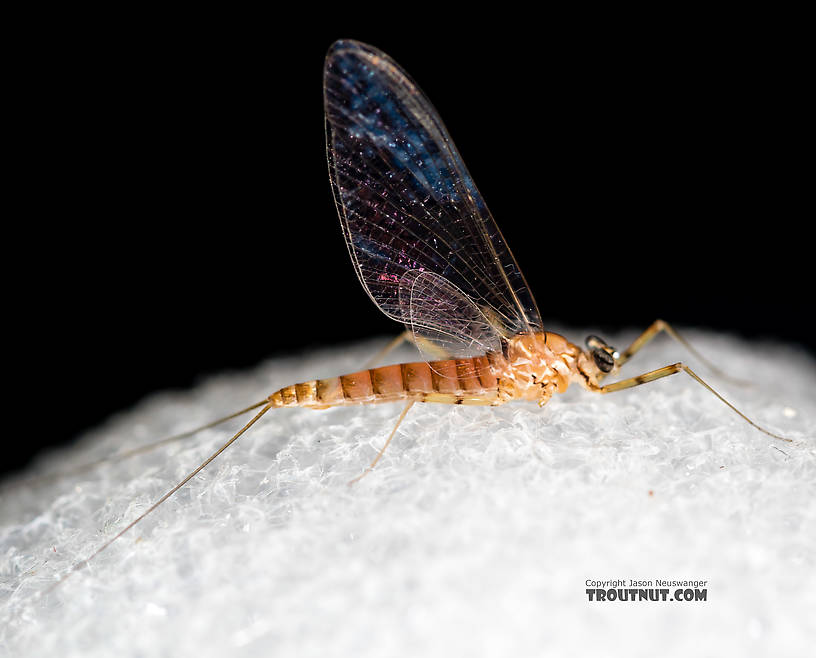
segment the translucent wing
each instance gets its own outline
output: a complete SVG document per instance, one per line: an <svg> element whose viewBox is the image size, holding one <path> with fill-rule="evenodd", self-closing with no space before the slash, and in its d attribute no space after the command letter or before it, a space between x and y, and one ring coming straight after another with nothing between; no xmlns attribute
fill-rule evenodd
<svg viewBox="0 0 816 658"><path fill-rule="evenodd" d="M430 341L448 357L464 357L502 351L500 334L475 303L446 279L431 272L416 270L410 270L401 277L399 288L399 300L406 323L413 333L420 351L431 361L440 355L425 350L423 341Z"/></svg>
<svg viewBox="0 0 816 658"><path fill-rule="evenodd" d="M326 56L324 90L328 155L333 192L350 254L364 288L386 315L422 332L425 337L464 357L483 344L495 345L499 337L542 330L539 312L522 274L435 110L412 80L386 54L356 41L337 41ZM416 272L429 273L427 277L416 277ZM406 297L409 287L415 293Z"/></svg>

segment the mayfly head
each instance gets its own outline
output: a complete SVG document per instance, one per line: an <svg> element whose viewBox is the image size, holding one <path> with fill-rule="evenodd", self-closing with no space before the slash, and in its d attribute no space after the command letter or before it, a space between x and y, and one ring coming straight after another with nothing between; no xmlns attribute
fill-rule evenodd
<svg viewBox="0 0 816 658"><path fill-rule="evenodd" d="M610 346L602 339L595 335L591 335L586 338L586 345L593 360L597 368L604 374L610 373L616 366L620 356L618 352L614 347Z"/></svg>

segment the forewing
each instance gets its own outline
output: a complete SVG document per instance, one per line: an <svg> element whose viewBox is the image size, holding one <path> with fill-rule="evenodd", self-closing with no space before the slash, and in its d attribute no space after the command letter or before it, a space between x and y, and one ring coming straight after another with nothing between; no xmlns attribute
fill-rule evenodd
<svg viewBox="0 0 816 658"><path fill-rule="evenodd" d="M474 307L493 329L493 334L508 337L518 333L542 330L539 312L522 274L435 110L412 80L386 54L356 41L336 41L327 55L324 78L324 90L329 168L335 199L350 254L364 288L385 314L409 326L421 326L431 331L434 304L424 302L412 312L400 300L400 284L407 272L427 272L439 278L415 279L431 284L429 291L454 291L471 303L458 306L466 317L454 318L455 304L446 316L448 322L460 321L460 326L467 326ZM439 320L433 330L466 342L475 338L460 331L441 328Z"/></svg>

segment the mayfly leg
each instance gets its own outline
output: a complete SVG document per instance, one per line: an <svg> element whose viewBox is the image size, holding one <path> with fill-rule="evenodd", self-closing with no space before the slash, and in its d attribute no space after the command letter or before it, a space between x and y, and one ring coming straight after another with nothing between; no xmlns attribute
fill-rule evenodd
<svg viewBox="0 0 816 658"><path fill-rule="evenodd" d="M108 547L155 510L194 477L242 435L270 409L274 407L285 406L281 404L281 393L286 389L282 389L267 399L248 408L212 422L204 427L211 427L260 406L264 406L250 421L217 450L152 505L143 513L127 525L113 537L102 545L87 558L75 564L68 573L57 581L48 591L52 590L67 578L72 573L81 569ZM382 456L385 450L393 438L399 426L413 404L415 400L410 400L400 415L398 420L387 440L367 471L353 481L357 481L374 467ZM169 438L173 440L187 436L202 428ZM143 452L156 445L155 443L148 446L144 446L132 452ZM170 439L165 439L160 443L167 443ZM311 384L317 385L316 381Z"/></svg>
<svg viewBox="0 0 816 658"><path fill-rule="evenodd" d="M627 349L622 352L616 360L618 365L623 365L660 332L664 332L676 341L682 345L700 361L712 372L720 378L742 386L749 386L750 382L729 376L702 355L670 325L662 319L656 319L641 335L637 337Z"/></svg>
<svg viewBox="0 0 816 658"><path fill-rule="evenodd" d="M411 332L406 330L397 336L378 352L365 362L363 366L364 369L370 368L378 364L391 352L403 344L403 342L411 342L412 338Z"/></svg>
<svg viewBox="0 0 816 658"><path fill-rule="evenodd" d="M604 394L627 389L673 375L681 371L686 373L710 392L747 422L764 433L776 439L792 443L792 440L778 435L758 425L749 418L728 401L682 362L678 362L652 371L611 384L597 387L596 391Z"/></svg>
<svg viewBox="0 0 816 658"><path fill-rule="evenodd" d="M381 361L385 356L405 342L413 343L422 351L442 359L449 356L444 350L430 341L410 331L406 330L391 341L368 361L365 367L370 367ZM348 482L349 486L353 485L373 470L381 458L395 435L400 425L415 402L415 400L411 400L406 405L397 420L391 432L379 452L366 470L358 476Z"/></svg>
<svg viewBox="0 0 816 658"><path fill-rule="evenodd" d="M438 359L444 359L449 357L448 353L431 341L408 330L406 330L396 337L365 363L364 368L373 367L382 361L386 356L405 342L414 344L425 354Z"/></svg>
<svg viewBox="0 0 816 658"><path fill-rule="evenodd" d="M372 471L383 455L388 446L392 440L397 430L411 408L415 401L411 400L405 407L398 418L396 423L383 446L369 466L363 473L348 482L349 487L360 480L366 475Z"/></svg>
<svg viewBox="0 0 816 658"><path fill-rule="evenodd" d="M158 448L183 440L205 430L215 427L267 404L268 399L264 399L245 408L181 433L155 441L71 468L15 480L12 486L37 487L64 477L69 477L82 474L104 464L114 463L147 453ZM404 342L414 342L414 338L411 332L404 331L370 359L366 363L363 367L367 368L383 359L386 355L398 347Z"/></svg>

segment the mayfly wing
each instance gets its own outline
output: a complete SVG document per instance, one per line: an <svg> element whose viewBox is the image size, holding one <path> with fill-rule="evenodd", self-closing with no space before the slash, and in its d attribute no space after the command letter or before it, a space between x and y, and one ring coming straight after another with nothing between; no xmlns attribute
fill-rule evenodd
<svg viewBox="0 0 816 658"><path fill-rule="evenodd" d="M407 75L386 54L354 41L338 41L329 49L324 72L324 98L329 166L333 192L350 254L364 288L385 314L407 325L416 335L436 343L455 355L498 350L501 338L541 329L540 315L525 280L435 110ZM276 405L272 395L249 422L151 506L54 583L52 589L86 565L175 494Z"/></svg>
<svg viewBox="0 0 816 658"><path fill-rule="evenodd" d="M502 337L542 330L540 315L523 275L465 167L438 114L410 77L382 51L354 41L338 41L329 49L324 70L324 96L329 167L334 196L350 255L362 284L379 308L388 316L456 355L466 356L488 345L494 347ZM410 289L416 289L416 305L410 305ZM434 304L432 293L442 296ZM415 272L428 273L418 278Z"/></svg>
<svg viewBox="0 0 816 658"><path fill-rule="evenodd" d="M432 272L416 270L410 270L401 276L399 288L399 299L403 315L416 340L417 346L429 362L437 355L425 350L426 340L450 358L464 358L502 350L500 334L481 309L465 294L446 279Z"/></svg>

